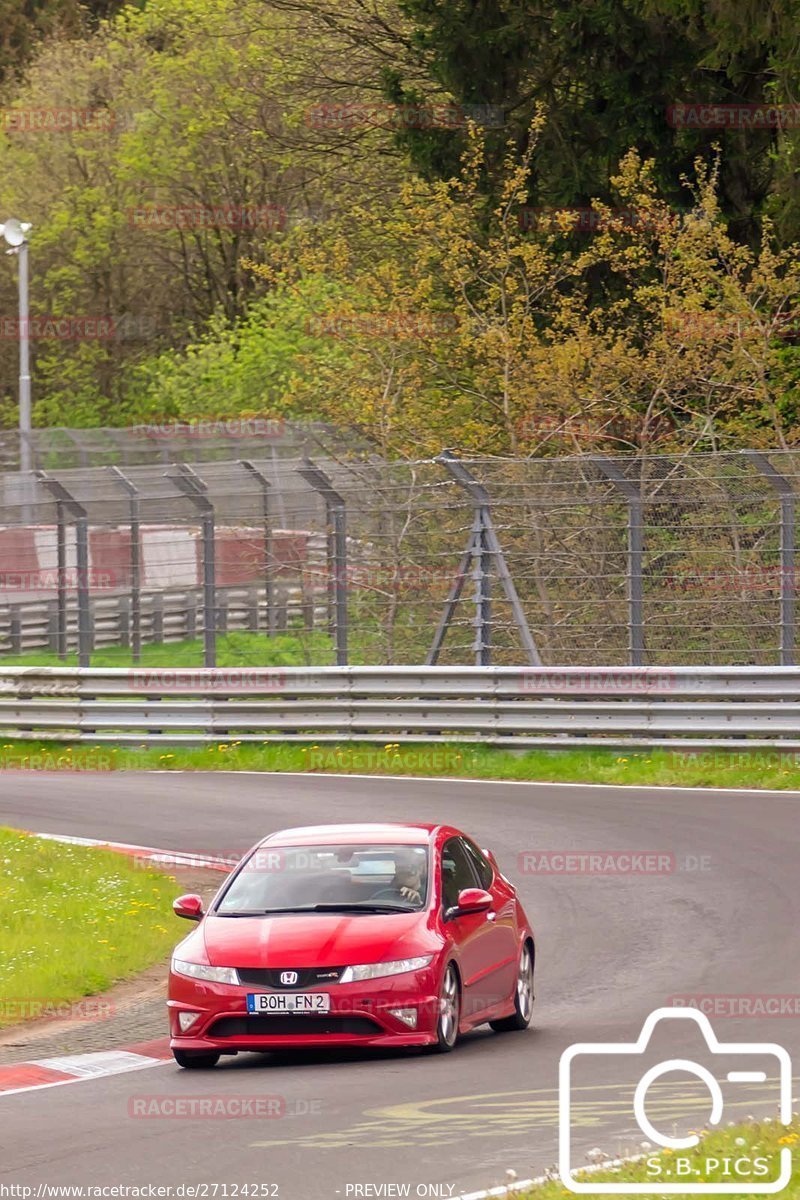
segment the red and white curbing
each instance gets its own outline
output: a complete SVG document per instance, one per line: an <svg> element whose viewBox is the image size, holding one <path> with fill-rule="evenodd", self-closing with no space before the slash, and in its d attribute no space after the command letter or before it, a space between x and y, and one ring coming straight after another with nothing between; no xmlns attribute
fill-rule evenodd
<svg viewBox="0 0 800 1200"><path fill-rule="evenodd" d="M71 1083L158 1066L172 1058L168 1038L113 1050L46 1058L20 1063L0 1066L0 1097L60 1086ZM32 833L28 836L63 843L108 849L149 862L156 867L206 869L229 873L236 862L220 857L190 854L128 844L64 835Z"/></svg>
<svg viewBox="0 0 800 1200"><path fill-rule="evenodd" d="M237 863L238 859L179 852L136 845L73 836L42 833L30 833L29 835L40 839L104 849L110 849L134 858L150 862L157 867L165 867L206 869L229 873Z"/></svg>
<svg viewBox="0 0 800 1200"><path fill-rule="evenodd" d="M167 1038L161 1040L137 1044L123 1049L47 1058L22 1063L0 1066L0 1099L8 1095L61 1086L66 1084L159 1066L172 1058Z"/></svg>

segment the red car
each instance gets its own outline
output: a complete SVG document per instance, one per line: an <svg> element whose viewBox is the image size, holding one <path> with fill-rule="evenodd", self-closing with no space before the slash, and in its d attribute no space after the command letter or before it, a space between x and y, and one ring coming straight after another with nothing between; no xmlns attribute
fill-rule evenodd
<svg viewBox="0 0 800 1200"><path fill-rule="evenodd" d="M449 1052L461 1034L486 1022L496 1031L523 1030L529 1025L533 1007L534 935L513 886L501 873L493 857L455 828L440 825L364 824L297 828L270 835L251 850L223 885L205 914L200 896L188 895L175 901L174 912L200 924L173 952L168 993L172 1051L179 1066L195 1068L213 1067L224 1053L329 1046L403 1047L426 1046Z"/></svg>

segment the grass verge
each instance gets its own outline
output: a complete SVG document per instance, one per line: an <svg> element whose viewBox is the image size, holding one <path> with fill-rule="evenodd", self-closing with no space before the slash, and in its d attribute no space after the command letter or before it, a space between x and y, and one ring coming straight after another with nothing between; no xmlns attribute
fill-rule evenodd
<svg viewBox="0 0 800 1200"><path fill-rule="evenodd" d="M312 665L330 665L336 662L332 642L327 634L317 631L298 635L289 633L270 638L265 634L237 632L219 636L217 640L217 661L219 667L300 667ZM204 643L200 638L176 642L143 644L139 668L201 668L204 662ZM78 666L77 653L71 653L63 661L55 654L43 651L16 656L3 654L0 658L0 667ZM91 656L91 667L133 667L130 649L121 646L95 650Z"/></svg>
<svg viewBox="0 0 800 1200"><path fill-rule="evenodd" d="M20 741L0 745L0 769L89 771L118 770L246 770L253 771L461 777L470 779L600 783L616 785L752 788L800 791L800 754L775 751L715 751L692 753L668 750L624 752L603 749L514 751L463 743L376 744L356 743L220 742L198 748L170 745L167 735L160 746L119 747Z"/></svg>
<svg viewBox="0 0 800 1200"><path fill-rule="evenodd" d="M800 1142L800 1123L795 1119L791 1125L784 1126L774 1121L765 1121L732 1127L713 1133L704 1132L698 1146L690 1150L648 1154L637 1161L606 1169L593 1170L577 1178L586 1183L647 1183L652 1185L652 1193L658 1197L661 1184L685 1181L689 1183L741 1183L741 1197L756 1195L751 1185L768 1183L780 1177L780 1154L787 1146L794 1155ZM521 1200L558 1200L571 1194L558 1179L512 1195ZM778 1193L782 1200L800 1200L800 1175L795 1167L788 1187ZM688 1194L675 1193L669 1200L680 1200L681 1194L688 1200ZM624 1197L626 1192L606 1194Z"/></svg>
<svg viewBox="0 0 800 1200"><path fill-rule="evenodd" d="M4 915L0 927L0 1028L45 1015L54 1015L84 997L97 994L167 956L180 934L170 908L175 895L175 879L154 871L137 869L133 862L114 852L41 840L0 827L0 903ZM99 1014L87 1007L86 1020Z"/></svg>

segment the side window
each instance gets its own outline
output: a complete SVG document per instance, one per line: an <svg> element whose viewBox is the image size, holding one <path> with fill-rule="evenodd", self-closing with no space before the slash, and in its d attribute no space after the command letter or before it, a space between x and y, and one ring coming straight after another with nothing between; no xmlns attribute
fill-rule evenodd
<svg viewBox="0 0 800 1200"><path fill-rule="evenodd" d="M489 890L494 879L494 871L490 863L476 846L470 841L465 839L464 844L466 850L475 868L479 877L481 886L486 890Z"/></svg>
<svg viewBox="0 0 800 1200"><path fill-rule="evenodd" d="M442 894L444 910L457 905L459 892L464 889L477 886L477 879L463 842L457 838L452 838L445 843L442 852Z"/></svg>

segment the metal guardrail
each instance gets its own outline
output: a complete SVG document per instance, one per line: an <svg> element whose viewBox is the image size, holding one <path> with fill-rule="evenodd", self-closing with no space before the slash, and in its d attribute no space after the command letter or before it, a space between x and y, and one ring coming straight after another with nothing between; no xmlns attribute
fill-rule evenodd
<svg viewBox="0 0 800 1200"><path fill-rule="evenodd" d="M218 633L239 631L258 632L272 619L273 633L287 632L293 622L299 622L306 631L324 627L326 618L326 589L321 584L308 587L281 583L274 586L270 604L264 587L242 585L216 588L215 627ZM201 637L205 629L202 587L143 591L139 599L140 611L139 635L141 644L166 643ZM0 651L17 655L42 650L59 653L58 601L54 598L0 606ZM89 603L90 638L93 650L132 645L131 601L127 594L91 596ZM71 597L65 605L64 650L70 653L78 648L78 606Z"/></svg>
<svg viewBox="0 0 800 1200"><path fill-rule="evenodd" d="M669 747L685 751L725 747L800 750L800 667L668 668L374 667L183 669L139 669L0 668L0 735L9 738L150 744L203 743L214 741L464 741L515 747Z"/></svg>

